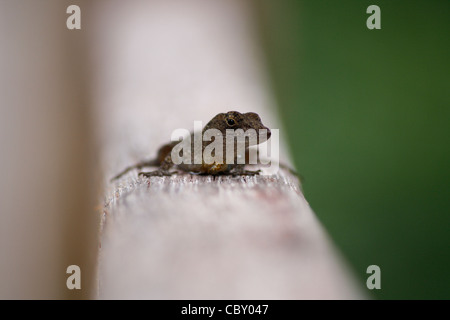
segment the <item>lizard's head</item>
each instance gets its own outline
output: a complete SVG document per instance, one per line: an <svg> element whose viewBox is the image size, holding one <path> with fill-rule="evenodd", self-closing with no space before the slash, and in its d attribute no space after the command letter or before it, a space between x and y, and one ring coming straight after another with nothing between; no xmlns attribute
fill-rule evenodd
<svg viewBox="0 0 450 320"><path fill-rule="evenodd" d="M255 129L258 135L258 144L266 141L270 138L271 134L270 129L263 125L262 121L258 114L252 112L246 113L242 113L235 111L230 111L226 113L221 113L215 116L205 127L207 129L214 128L220 130L225 136L227 128L232 130L241 129L245 132L249 129ZM267 138L261 137L259 135L259 129L267 129Z"/></svg>

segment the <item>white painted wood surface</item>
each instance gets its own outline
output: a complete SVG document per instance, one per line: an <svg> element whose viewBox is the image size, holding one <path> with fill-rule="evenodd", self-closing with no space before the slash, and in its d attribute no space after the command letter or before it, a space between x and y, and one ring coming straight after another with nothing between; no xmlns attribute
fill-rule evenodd
<svg viewBox="0 0 450 320"><path fill-rule="evenodd" d="M137 178L137 172L130 173L113 184L108 180L125 167L155 154L159 146L168 141L173 130L177 128L191 129L194 120L202 120L204 124L217 113L231 110L257 112L269 128L281 128L275 116L276 107L267 79L251 18L251 6L246 1L109 1L97 3L92 9L91 23L92 73L95 77L93 96L95 103L98 144L101 149L100 167L103 168L105 195L99 266L98 298L211 299L257 299L362 298L361 293L304 197L297 179L283 171L274 176L240 177L202 177L186 174L167 177ZM281 143L281 161L289 162L286 146Z"/></svg>

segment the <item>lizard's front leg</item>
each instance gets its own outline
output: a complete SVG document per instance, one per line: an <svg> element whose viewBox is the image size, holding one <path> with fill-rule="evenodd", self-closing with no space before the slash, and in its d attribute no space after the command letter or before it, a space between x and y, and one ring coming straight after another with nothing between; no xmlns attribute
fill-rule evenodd
<svg viewBox="0 0 450 320"><path fill-rule="evenodd" d="M256 171L249 170L245 170L245 165L243 164L236 164L232 170L231 170L230 174L234 176L248 175L252 176L261 174L261 170L254 170Z"/></svg>

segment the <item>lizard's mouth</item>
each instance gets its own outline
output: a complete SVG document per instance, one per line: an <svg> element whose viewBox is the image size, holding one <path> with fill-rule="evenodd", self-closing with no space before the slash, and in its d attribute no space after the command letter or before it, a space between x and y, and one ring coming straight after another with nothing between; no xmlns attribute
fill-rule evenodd
<svg viewBox="0 0 450 320"><path fill-rule="evenodd" d="M269 128L265 128L267 129L267 140L269 140L271 136L271 132Z"/></svg>
<svg viewBox="0 0 450 320"><path fill-rule="evenodd" d="M270 129L266 127L262 127L261 129L264 130L264 129L268 131L267 132L266 134L261 134L261 132L259 132L258 137L258 144L265 142L270 139L271 135L271 131Z"/></svg>

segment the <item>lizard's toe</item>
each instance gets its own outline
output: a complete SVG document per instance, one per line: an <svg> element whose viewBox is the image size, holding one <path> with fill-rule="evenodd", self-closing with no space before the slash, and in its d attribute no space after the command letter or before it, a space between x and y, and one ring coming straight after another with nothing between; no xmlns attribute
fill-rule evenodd
<svg viewBox="0 0 450 320"><path fill-rule="evenodd" d="M154 170L156 171L148 172L141 172L137 175L142 176L148 177L157 176L161 177L164 176L171 176L173 173L168 172L159 170Z"/></svg>

